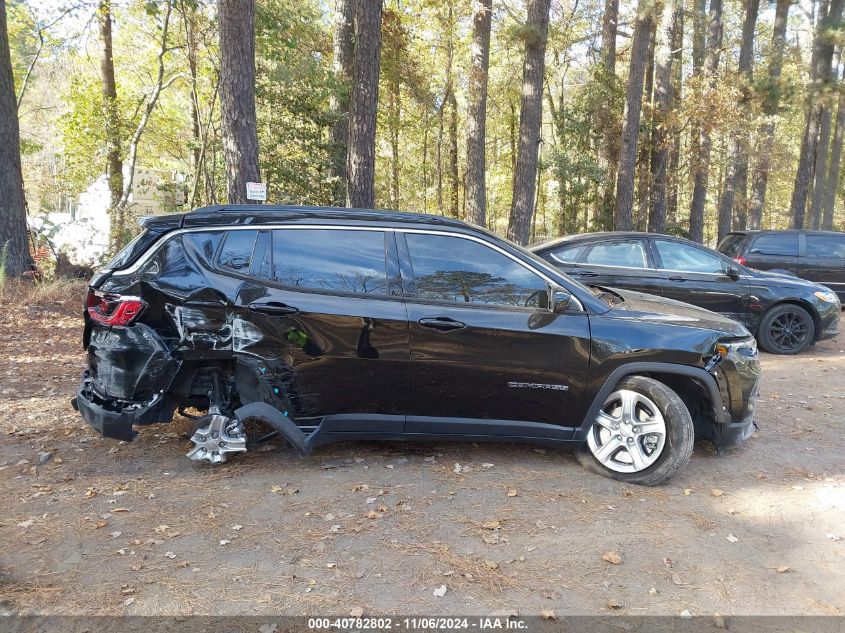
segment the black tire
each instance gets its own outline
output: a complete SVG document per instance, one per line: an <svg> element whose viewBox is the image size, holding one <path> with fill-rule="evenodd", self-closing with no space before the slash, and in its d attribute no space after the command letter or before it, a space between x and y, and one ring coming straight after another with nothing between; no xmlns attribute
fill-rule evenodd
<svg viewBox="0 0 845 633"><path fill-rule="evenodd" d="M632 376L624 379L617 385L614 391L625 389L639 393L651 400L658 408L663 417L666 428L665 442L662 451L654 463L641 471L627 473L614 471L603 464L594 456L586 442L577 454L578 462L590 471L614 479L628 483L646 486L656 486L666 482L687 466L692 454L695 434L693 422L686 406L679 396L665 384L653 379L641 376Z"/></svg>
<svg viewBox="0 0 845 633"><path fill-rule="evenodd" d="M757 338L760 345L764 350L772 354L789 355L797 354L803 351L815 341L815 326L812 316L803 308L794 304L779 304L768 310L764 315L759 326Z"/></svg>

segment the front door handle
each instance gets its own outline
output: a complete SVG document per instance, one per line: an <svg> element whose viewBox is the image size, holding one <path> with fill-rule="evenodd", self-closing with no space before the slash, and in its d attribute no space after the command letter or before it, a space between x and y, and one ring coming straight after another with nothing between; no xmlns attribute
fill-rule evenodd
<svg viewBox="0 0 845 633"><path fill-rule="evenodd" d="M599 274L594 272L582 271L573 271L571 274L580 276L585 277L595 277L599 276Z"/></svg>
<svg viewBox="0 0 845 633"><path fill-rule="evenodd" d="M466 328L465 323L456 320L449 317L437 317L435 318L421 318L418 322L421 326L442 331L448 331Z"/></svg>
<svg viewBox="0 0 845 633"><path fill-rule="evenodd" d="M678 281L683 282L687 280L687 278L682 276L672 276L667 278L671 281Z"/></svg>
<svg viewBox="0 0 845 633"><path fill-rule="evenodd" d="M286 304L281 302L271 301L267 302L257 302L251 303L247 306L250 311L262 313L276 316L297 314L299 312L298 308Z"/></svg>

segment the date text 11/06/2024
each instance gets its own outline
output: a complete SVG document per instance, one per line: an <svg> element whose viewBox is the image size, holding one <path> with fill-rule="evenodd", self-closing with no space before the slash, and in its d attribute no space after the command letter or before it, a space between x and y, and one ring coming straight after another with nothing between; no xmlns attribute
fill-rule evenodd
<svg viewBox="0 0 845 633"><path fill-rule="evenodd" d="M337 618L308 618L308 628L312 630L366 630L381 631L394 629L417 630L527 630L528 626L526 621L518 618L510 617L481 616L472 618L462 617L432 617L392 618L388 617L358 618L353 617Z"/></svg>

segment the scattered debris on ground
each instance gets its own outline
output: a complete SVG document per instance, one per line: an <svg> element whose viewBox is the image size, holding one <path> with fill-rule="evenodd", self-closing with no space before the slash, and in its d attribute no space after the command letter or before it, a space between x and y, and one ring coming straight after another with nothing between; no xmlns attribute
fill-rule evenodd
<svg viewBox="0 0 845 633"><path fill-rule="evenodd" d="M586 473L569 453L514 445L350 443L328 446L304 460L282 445L250 453L214 468L186 460L188 420L145 428L131 445L101 438L86 426L69 404L85 358L80 347L82 287L71 286L26 299L0 298L0 503L5 510L0 526L0 613L145 614L503 613L511 611L553 619L563 614L843 614L842 570L845 566L845 472L842 410L845 398L845 354L842 339L825 342L797 357L763 356L764 377L757 418L761 428L750 441L721 458L700 442L687 470L663 487L641 489Z"/></svg>

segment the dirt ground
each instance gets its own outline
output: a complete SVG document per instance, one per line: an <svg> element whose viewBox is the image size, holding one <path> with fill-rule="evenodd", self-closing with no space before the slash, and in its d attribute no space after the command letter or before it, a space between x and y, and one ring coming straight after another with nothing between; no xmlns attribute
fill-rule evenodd
<svg viewBox="0 0 845 633"><path fill-rule="evenodd" d="M621 484L585 472L570 453L512 445L365 443L329 446L302 460L285 447L247 454L216 468L185 459L187 419L144 429L130 445L98 437L72 409L69 403L83 365L79 287L69 287L28 307L13 300L0 305L0 568L0 614L350 614L488 614L501 612L575 614L843 614L845 605L845 335L796 358L765 356L758 431L745 445L720 458L704 443L697 444L690 466L667 485L651 489Z"/></svg>

